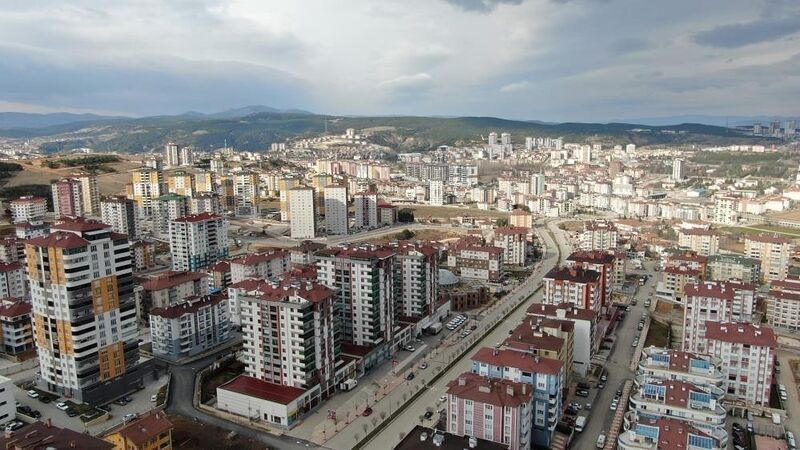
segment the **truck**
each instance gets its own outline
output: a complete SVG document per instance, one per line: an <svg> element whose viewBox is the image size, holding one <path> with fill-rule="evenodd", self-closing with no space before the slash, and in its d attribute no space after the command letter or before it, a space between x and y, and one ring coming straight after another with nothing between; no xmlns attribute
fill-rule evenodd
<svg viewBox="0 0 800 450"><path fill-rule="evenodd" d="M440 322L436 322L428 327L427 332L431 335L435 335L442 331L443 327L442 323Z"/></svg>
<svg viewBox="0 0 800 450"><path fill-rule="evenodd" d="M347 391L351 390L357 386L359 382L355 379L348 379L343 381L339 384L339 389L343 391Z"/></svg>
<svg viewBox="0 0 800 450"><path fill-rule="evenodd" d="M576 418L575 425L575 431L579 433L583 431L586 424L588 418L585 416L579 416Z"/></svg>

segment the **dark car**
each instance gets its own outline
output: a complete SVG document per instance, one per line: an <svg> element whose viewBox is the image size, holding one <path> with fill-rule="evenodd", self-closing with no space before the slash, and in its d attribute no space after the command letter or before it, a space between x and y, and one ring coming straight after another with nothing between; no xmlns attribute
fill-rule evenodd
<svg viewBox="0 0 800 450"><path fill-rule="evenodd" d="M585 390L577 390L576 393L577 396L583 397L587 397L589 396L589 392Z"/></svg>
<svg viewBox="0 0 800 450"><path fill-rule="evenodd" d="M413 380L415 376L413 372L411 372L406 376L406 380Z"/></svg>
<svg viewBox="0 0 800 450"><path fill-rule="evenodd" d="M434 414L434 412L432 411L426 411L424 414L424 418L427 420L432 418Z"/></svg>
<svg viewBox="0 0 800 450"><path fill-rule="evenodd" d="M66 410L66 414L70 417L74 417L78 415L78 412L74 409L71 408Z"/></svg>
<svg viewBox="0 0 800 450"><path fill-rule="evenodd" d="M38 398L39 401L46 404L51 402L53 400L48 396L41 396L41 394Z"/></svg>
<svg viewBox="0 0 800 450"><path fill-rule="evenodd" d="M371 408L368 407L363 411L362 416L367 417L371 415L373 411Z"/></svg>

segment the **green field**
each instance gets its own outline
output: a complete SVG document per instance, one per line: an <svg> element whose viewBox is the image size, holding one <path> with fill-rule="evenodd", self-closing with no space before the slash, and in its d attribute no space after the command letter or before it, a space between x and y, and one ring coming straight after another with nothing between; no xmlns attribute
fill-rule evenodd
<svg viewBox="0 0 800 450"><path fill-rule="evenodd" d="M800 229L779 226L767 224L757 224L759 225L748 226L724 227L720 230L724 232L736 235L749 234L758 234L763 233L783 235L792 238L796 238L800 239Z"/></svg>

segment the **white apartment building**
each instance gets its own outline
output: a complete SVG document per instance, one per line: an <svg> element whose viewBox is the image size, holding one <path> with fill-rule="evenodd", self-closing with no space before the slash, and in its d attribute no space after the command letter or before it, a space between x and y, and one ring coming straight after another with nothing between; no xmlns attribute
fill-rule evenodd
<svg viewBox="0 0 800 450"><path fill-rule="evenodd" d="M429 244L404 242L394 249L396 253L394 260L395 302L395 317L420 319L424 322L435 313L438 300L439 284L438 250ZM430 322L423 325L429 326Z"/></svg>
<svg viewBox="0 0 800 450"><path fill-rule="evenodd" d="M367 192L359 192L354 195L354 201L355 219L354 224L355 228L360 229L365 228L369 229L378 227L378 204L377 193Z"/></svg>
<svg viewBox="0 0 800 450"><path fill-rule="evenodd" d="M708 352L712 357L721 358L726 377L727 391L728 395L744 401L749 404L770 405L770 391L773 380L774 366L776 356L777 342L775 334L771 328L742 322L706 322L706 336Z"/></svg>
<svg viewBox="0 0 800 450"><path fill-rule="evenodd" d="M246 375L276 384L312 391L311 396L322 400L333 394L335 389L337 343L335 334L334 313L335 292L318 282L259 282L251 280L252 284L240 298L243 336L243 360L246 366Z"/></svg>
<svg viewBox="0 0 800 450"><path fill-rule="evenodd" d="M683 350L698 353L707 353L705 334L706 333L705 324L710 321L721 322L751 322L756 301L754 285L732 282L705 281L685 285Z"/></svg>
<svg viewBox="0 0 800 450"><path fill-rule="evenodd" d="M768 323L773 326L794 330L800 330L800 280L794 279L772 281L769 294L766 298L767 304L766 318Z"/></svg>
<svg viewBox="0 0 800 450"><path fill-rule="evenodd" d="M102 222L111 226L112 230L119 233L128 235L131 240L137 239L139 235L137 227L136 216L136 205L134 201L123 196L117 196L103 199L100 204Z"/></svg>
<svg viewBox="0 0 800 450"><path fill-rule="evenodd" d="M444 203L444 182L440 180L431 180L429 184L429 204L433 206L442 206Z"/></svg>
<svg viewBox="0 0 800 450"><path fill-rule="evenodd" d="M150 217L153 212L153 202L167 192L164 184L162 171L148 167L142 167L132 172L132 184L133 198L139 208L139 210L144 217Z"/></svg>
<svg viewBox="0 0 800 450"><path fill-rule="evenodd" d="M333 290L338 312L340 316L336 318L339 324L342 342L375 349L384 357L388 357L392 354L395 334L395 291L394 268L395 252L390 249L368 245L357 247L334 247L321 250L316 253L317 261L317 280Z"/></svg>
<svg viewBox="0 0 800 450"><path fill-rule="evenodd" d="M178 218L186 216L190 214L189 202L189 198L185 196L172 193L169 193L160 197L152 203L153 207L152 221L151 225L153 234L158 238L165 239L169 237L170 222Z"/></svg>
<svg viewBox="0 0 800 450"><path fill-rule="evenodd" d="M16 418L16 403L14 395L16 388L14 381L9 378L0 375L0 425L5 424Z"/></svg>
<svg viewBox="0 0 800 450"><path fill-rule="evenodd" d="M637 419L634 413L632 421L627 421L623 432L619 435L616 447L619 450L672 450L676 449L707 450L726 450L728 438L727 432L718 428L712 430L700 428L688 422L672 418L649 419L645 418Z"/></svg>
<svg viewBox="0 0 800 450"><path fill-rule="evenodd" d="M316 237L316 218L317 214L316 207L316 197L314 189L310 187L300 186L289 190L289 194L290 228L291 237L295 239L312 239Z"/></svg>
<svg viewBox="0 0 800 450"><path fill-rule="evenodd" d="M630 398L631 409L641 418L655 419L665 417L684 420L701 429L724 427L727 415L726 409L721 405L726 391L722 388L710 385L700 386L688 382L675 380L648 380L637 376L635 387L632 392Z"/></svg>
<svg viewBox="0 0 800 450"><path fill-rule="evenodd" d="M579 243L579 249L584 251L595 250L611 250L616 249L618 238L618 231L616 227L612 222L601 220L589 221L584 223L584 230L580 236Z"/></svg>
<svg viewBox="0 0 800 450"><path fill-rule="evenodd" d="M10 202L10 209L13 223L30 222L34 222L43 220L47 212L47 202L45 198L32 196L23 196Z"/></svg>
<svg viewBox="0 0 800 450"><path fill-rule="evenodd" d="M180 149L180 166L192 166L194 163L194 157L193 153L192 148L187 146Z"/></svg>
<svg viewBox="0 0 800 450"><path fill-rule="evenodd" d="M685 180L685 173L684 160L681 158L677 158L673 160L672 169L672 181L679 182Z"/></svg>
<svg viewBox="0 0 800 450"><path fill-rule="evenodd" d="M684 247L696 252L700 255L705 256L716 255L719 251L719 241L720 237L718 232L713 230L705 230L697 228L680 228L678 231L678 244L682 247Z"/></svg>
<svg viewBox="0 0 800 450"><path fill-rule="evenodd" d="M344 235L348 234L348 214L347 187L344 185L327 185L324 189L325 222L327 235Z"/></svg>
<svg viewBox="0 0 800 450"><path fill-rule="evenodd" d="M152 350L154 354L174 360L190 357L210 350L227 341L230 336L230 324L228 305L225 297L220 295L215 296L193 297L186 298L183 302L170 306L154 308L150 311L149 323L151 336Z"/></svg>
<svg viewBox="0 0 800 450"><path fill-rule="evenodd" d="M289 251L276 250L275 251L250 254L234 258L230 260L231 282L236 283L245 279L253 278L260 279L271 279L282 275L288 271L291 265Z"/></svg>
<svg viewBox="0 0 800 450"><path fill-rule="evenodd" d="M0 263L0 299L9 297L22 299L27 297L27 281L24 267L21 262L12 262L10 263Z"/></svg>
<svg viewBox="0 0 800 450"><path fill-rule="evenodd" d="M0 335L2 335L2 343L0 346L0 351L10 355L15 355L35 349L34 342L31 315L32 307L31 303L25 300L10 298L0 299Z"/></svg>
<svg viewBox="0 0 800 450"><path fill-rule="evenodd" d="M725 380L721 359L712 357L708 355L650 346L643 349L638 367L637 376L647 380L669 380L683 381L700 386L710 386L723 387Z"/></svg>
<svg viewBox="0 0 800 450"><path fill-rule="evenodd" d="M494 236L493 245L503 249L503 264L524 266L526 262L528 244L527 239L529 229L521 227L502 227L494 230Z"/></svg>
<svg viewBox="0 0 800 450"><path fill-rule="evenodd" d="M745 255L751 258L755 258L761 260L761 273L764 281L769 282L775 280L782 280L788 277L788 270L794 245L792 240L788 238L780 236L758 235L750 235L745 237Z"/></svg>
<svg viewBox="0 0 800 450"><path fill-rule="evenodd" d="M176 143L170 142L165 145L165 155L164 160L168 167L175 167L180 165L180 151L179 147Z"/></svg>
<svg viewBox="0 0 800 450"><path fill-rule="evenodd" d="M499 282L501 278L502 261L504 250L500 247L472 245L466 245L459 245L452 249L448 252L447 263L448 267L454 268L461 278L481 280L491 282Z"/></svg>
<svg viewBox="0 0 800 450"><path fill-rule="evenodd" d="M206 213L183 216L169 222L169 239L172 258L172 269L178 271L192 271L212 265L228 257L228 220L220 216Z"/></svg>
<svg viewBox="0 0 800 450"><path fill-rule="evenodd" d="M235 214L238 216L253 216L258 214L259 187L257 174L250 172L238 172L233 174L233 184L235 208Z"/></svg>
<svg viewBox="0 0 800 450"><path fill-rule="evenodd" d="M191 214L196 214L205 213L221 215L224 211L223 210L221 199L219 194L214 192L199 192L189 199L190 211Z"/></svg>
<svg viewBox="0 0 800 450"><path fill-rule="evenodd" d="M739 215L738 209L739 207L739 198L723 196L714 198L714 208L712 216L714 223L725 225L733 225L738 223Z"/></svg>
<svg viewBox="0 0 800 450"><path fill-rule="evenodd" d="M40 364L40 386L45 390L72 398L79 402L98 403L115 398L142 387L142 373L137 367L139 360L139 348L129 242L126 236L112 232L110 226L80 218L55 224L48 236L28 240L26 244L27 271L31 293L34 335Z"/></svg>

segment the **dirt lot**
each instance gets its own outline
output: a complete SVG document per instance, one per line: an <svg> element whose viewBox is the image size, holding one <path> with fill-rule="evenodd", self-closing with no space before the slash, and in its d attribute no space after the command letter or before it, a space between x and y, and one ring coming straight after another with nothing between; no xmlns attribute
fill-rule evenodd
<svg viewBox="0 0 800 450"><path fill-rule="evenodd" d="M475 208L461 207L459 208L453 207L418 205L399 205L399 209L412 209L416 219L439 218L448 219L465 216L477 217L500 218L509 218L509 212L498 211L482 210Z"/></svg>
<svg viewBox="0 0 800 450"><path fill-rule="evenodd" d="M35 160L31 161L13 161L22 165L24 170L16 174L5 183L5 186L14 186L30 184L50 184L52 180L72 174L81 171L81 167L69 167L54 169L40 166L41 160ZM135 159L129 159L122 162L110 164L117 172L113 173L107 173L97 174L98 186L101 195L109 195L119 193L124 193L125 185L131 182L130 170L141 166L141 163Z"/></svg>
<svg viewBox="0 0 800 450"><path fill-rule="evenodd" d="M229 432L221 428L211 425L195 422L191 419L183 416L170 416L168 417L174 426L173 437L173 448L189 450L193 449L246 450L262 450L267 447L263 444L247 438L238 436L228 439Z"/></svg>
<svg viewBox="0 0 800 450"><path fill-rule="evenodd" d="M429 230L422 230L416 231L415 230L413 240L435 241L440 241L450 239L456 239L466 234L467 229L443 229L441 230L431 229ZM383 236L367 241L376 244L380 244L398 240L397 235L389 235Z"/></svg>

